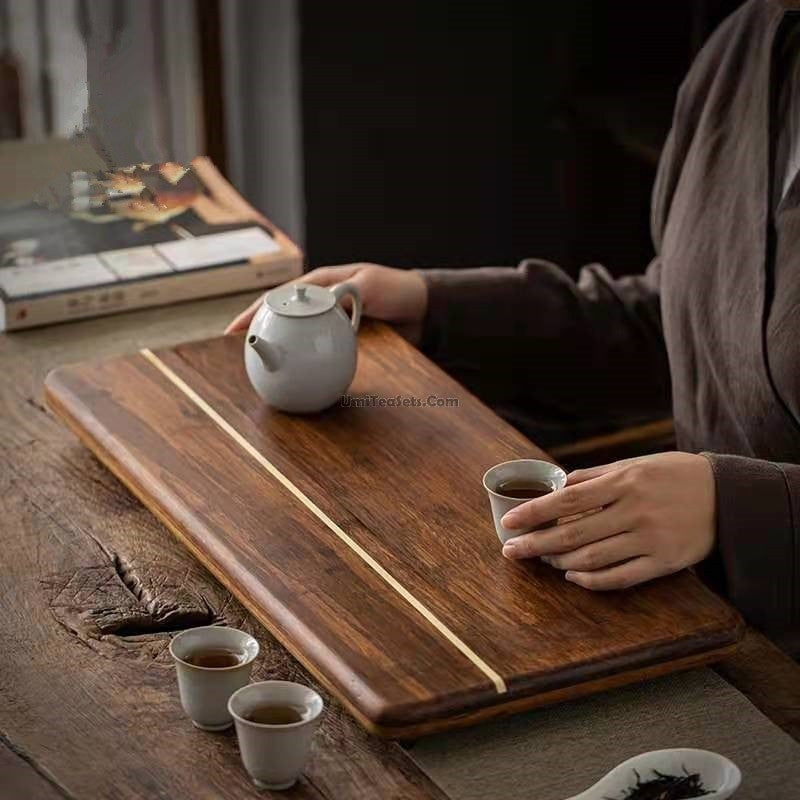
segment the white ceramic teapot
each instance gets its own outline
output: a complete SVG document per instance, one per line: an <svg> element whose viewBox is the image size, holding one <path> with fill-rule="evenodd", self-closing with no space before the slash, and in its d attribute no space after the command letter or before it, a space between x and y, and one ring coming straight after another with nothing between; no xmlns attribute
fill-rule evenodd
<svg viewBox="0 0 800 800"><path fill-rule="evenodd" d="M307 413L321 411L336 402L349 386L355 373L357 357L357 332L361 314L361 301L357 287L346 282L329 288L299 283L279 287L266 293L263 303L251 322L245 342L245 363L248 377L256 391L269 405L286 412ZM352 297L352 316L351 320L338 303L346 294Z"/></svg>

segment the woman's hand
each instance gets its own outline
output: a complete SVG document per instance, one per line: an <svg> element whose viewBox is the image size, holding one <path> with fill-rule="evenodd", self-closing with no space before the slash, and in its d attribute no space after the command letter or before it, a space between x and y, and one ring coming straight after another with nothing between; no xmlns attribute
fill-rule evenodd
<svg viewBox="0 0 800 800"><path fill-rule="evenodd" d="M556 519L562 524L515 537L506 542L502 554L513 559L539 556L547 563L566 572L566 579L587 588L597 590L621 589L677 571L701 561L711 553L715 539L715 482L709 461L704 456L672 452L621 461L571 473L564 489L525 503L508 512L501 523L509 529L527 530ZM576 519L563 520L592 510L596 511Z"/></svg>
<svg viewBox="0 0 800 800"><path fill-rule="evenodd" d="M356 285L360 291L364 314L405 328L408 339L418 335L427 309L427 287L422 277L418 272L365 263L318 268L298 278L298 282L307 282L322 286L331 286L345 280ZM246 329L262 301L260 297L228 325L224 333L232 333Z"/></svg>

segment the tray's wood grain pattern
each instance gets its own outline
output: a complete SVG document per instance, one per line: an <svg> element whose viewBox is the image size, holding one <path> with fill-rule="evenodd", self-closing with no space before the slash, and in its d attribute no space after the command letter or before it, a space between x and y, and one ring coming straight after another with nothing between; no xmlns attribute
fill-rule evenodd
<svg viewBox="0 0 800 800"><path fill-rule="evenodd" d="M47 380L47 400L85 442L256 615L371 729L385 735L411 735L576 695L721 657L733 648L743 631L738 616L687 572L620 594L593 594L565 582L558 572L537 563L511 563L500 555L480 481L484 469L500 460L543 454L387 328L373 324L364 331L353 395L458 398L458 406L337 408L313 417L292 417L267 410L248 386L241 362L241 338L213 339L158 352L152 361L140 353L106 362L56 370ZM230 430L270 463L272 474L230 434ZM190 395L208 405L229 429L219 426Z"/></svg>

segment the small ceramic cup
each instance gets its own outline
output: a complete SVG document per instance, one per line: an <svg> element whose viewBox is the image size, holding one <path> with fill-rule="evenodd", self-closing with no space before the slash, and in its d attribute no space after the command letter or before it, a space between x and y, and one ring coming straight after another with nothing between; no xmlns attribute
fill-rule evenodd
<svg viewBox="0 0 800 800"><path fill-rule="evenodd" d="M259 651L258 642L249 634L237 629L220 626L209 626L189 629L172 638L169 649L175 663L181 704L194 725L202 730L217 731L229 728L233 722L227 706L230 696L249 682L253 662ZM240 655L240 662L234 665L221 668L198 666L188 661L192 654L199 651L217 649L231 650Z"/></svg>
<svg viewBox="0 0 800 800"><path fill-rule="evenodd" d="M511 509L527 501L523 499L511 498L498 494L496 490L499 485L509 480L529 480L543 483L550 486L555 492L566 485L567 476L563 469L549 462L531 459L519 459L498 464L488 470L483 477L483 484L488 494L495 526L498 537L503 544L509 539L519 535L524 532L519 530L511 531L502 526L501 519Z"/></svg>
<svg viewBox="0 0 800 800"><path fill-rule="evenodd" d="M246 770L257 787L273 790L287 789L293 785L303 770L309 756L312 737L317 727L324 704L319 694L309 687L296 683L285 681L272 680L250 684L235 692L229 699L228 709L234 720L242 760ZM297 710L301 717L299 721L287 724L264 724L251 721L247 717L256 708L267 705L290 706Z"/></svg>

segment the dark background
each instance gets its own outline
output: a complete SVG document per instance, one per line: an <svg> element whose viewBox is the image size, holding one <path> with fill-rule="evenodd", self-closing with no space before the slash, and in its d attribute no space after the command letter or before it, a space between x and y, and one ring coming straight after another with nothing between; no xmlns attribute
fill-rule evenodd
<svg viewBox="0 0 800 800"><path fill-rule="evenodd" d="M55 0L0 0L0 139L64 137L69 133L54 125L77 100L63 79L65 47L86 59L86 127L108 164L187 160L204 148L244 195L293 236L306 251L309 266L359 260L402 266L513 264L528 256L549 257L574 275L581 264L600 260L615 274L643 271L650 259L649 200L659 153L668 129L677 89L696 52L720 21L738 5L737 0L678 0L660 4L615 0L566 0L522 3L509 0L83 0L68 4ZM36 111L28 106L39 89L42 130L30 127Z"/></svg>
<svg viewBox="0 0 800 800"><path fill-rule="evenodd" d="M573 273L586 261L602 261L615 273L643 271L652 254L649 232L649 199L659 151L668 129L676 91L697 50L717 24L739 4L728 0L658 4L577 0L553 3L407 1L400 3L302 1L300 5L301 98L306 216L306 250L310 265L367 259L396 266L511 264L530 254L553 259Z"/></svg>

